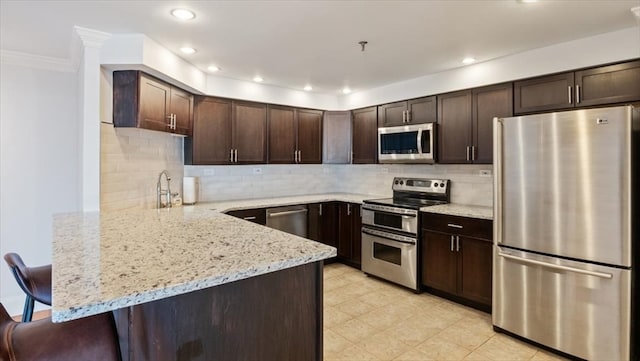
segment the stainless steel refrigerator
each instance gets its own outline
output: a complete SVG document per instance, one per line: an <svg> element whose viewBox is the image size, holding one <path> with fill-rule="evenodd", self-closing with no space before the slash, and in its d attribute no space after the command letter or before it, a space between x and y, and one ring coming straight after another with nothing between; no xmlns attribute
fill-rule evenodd
<svg viewBox="0 0 640 361"><path fill-rule="evenodd" d="M494 244L493 323L495 330L508 332L571 355L590 360L626 360L639 357L632 345L639 342L633 324L638 322L636 307L638 287L639 231L640 215L638 210L640 154L640 110L631 106L613 107L494 119Z"/></svg>

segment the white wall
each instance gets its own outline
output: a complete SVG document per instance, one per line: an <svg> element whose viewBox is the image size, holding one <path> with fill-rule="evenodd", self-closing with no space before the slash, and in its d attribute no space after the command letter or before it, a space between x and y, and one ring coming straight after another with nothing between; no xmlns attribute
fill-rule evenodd
<svg viewBox="0 0 640 361"><path fill-rule="evenodd" d="M36 69L3 62L0 69L1 79L0 88L0 254L17 251L28 265L51 264L52 218L53 213L78 211L80 202L78 188L79 172L78 135L77 87L78 81L76 73ZM3 259L0 266L0 300L11 314L21 314L24 295L17 285Z"/></svg>

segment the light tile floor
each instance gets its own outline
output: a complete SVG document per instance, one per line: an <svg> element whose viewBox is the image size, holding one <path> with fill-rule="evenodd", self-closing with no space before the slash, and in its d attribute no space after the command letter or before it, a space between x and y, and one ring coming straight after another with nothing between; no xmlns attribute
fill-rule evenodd
<svg viewBox="0 0 640 361"><path fill-rule="evenodd" d="M558 356L507 336L493 332L490 315L426 293L416 294L404 288L370 277L353 268L337 263L324 266L324 359L328 361L341 360L355 361L360 360L510 360L562 360Z"/></svg>

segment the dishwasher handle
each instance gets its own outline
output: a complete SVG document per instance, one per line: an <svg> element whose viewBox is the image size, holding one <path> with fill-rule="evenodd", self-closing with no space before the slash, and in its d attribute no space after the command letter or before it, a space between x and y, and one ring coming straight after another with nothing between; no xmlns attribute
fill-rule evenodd
<svg viewBox="0 0 640 361"><path fill-rule="evenodd" d="M285 211L271 213L267 212L268 213L267 216L270 217L277 217L289 215L294 214L302 213L306 213L309 211L306 209L301 209L297 210Z"/></svg>

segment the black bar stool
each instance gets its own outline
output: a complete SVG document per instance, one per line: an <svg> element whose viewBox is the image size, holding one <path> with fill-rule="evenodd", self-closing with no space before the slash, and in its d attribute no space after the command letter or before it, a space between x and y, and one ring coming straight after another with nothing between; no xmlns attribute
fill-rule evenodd
<svg viewBox="0 0 640 361"><path fill-rule="evenodd" d="M93 360L120 361L121 357L117 332L113 316L111 312L60 323L52 323L50 317L27 323L15 322L8 314L4 307L0 302L0 360L17 361L24 360L45 361Z"/></svg>
<svg viewBox="0 0 640 361"><path fill-rule="evenodd" d="M17 282L26 295L25 303L22 316L22 322L30 322L32 318L35 300L46 305L51 305L51 265L36 267L26 267L20 256L15 253L8 253L3 257L11 269L14 276Z"/></svg>

